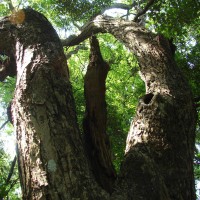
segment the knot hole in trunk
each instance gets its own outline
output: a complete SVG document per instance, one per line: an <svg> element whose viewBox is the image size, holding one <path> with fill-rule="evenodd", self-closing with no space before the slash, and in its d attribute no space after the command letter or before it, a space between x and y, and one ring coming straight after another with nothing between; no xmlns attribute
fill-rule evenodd
<svg viewBox="0 0 200 200"><path fill-rule="evenodd" d="M154 95L153 93L151 93L144 95L142 98L142 99L145 104L149 104L151 101Z"/></svg>

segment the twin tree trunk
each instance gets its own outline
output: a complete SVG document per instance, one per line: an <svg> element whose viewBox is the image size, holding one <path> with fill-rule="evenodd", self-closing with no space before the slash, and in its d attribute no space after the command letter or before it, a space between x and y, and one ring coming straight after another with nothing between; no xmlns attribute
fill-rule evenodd
<svg viewBox="0 0 200 200"><path fill-rule="evenodd" d="M100 53L98 42L94 36L91 40L91 51L90 62L85 79L86 112L84 122L84 140L82 140L80 132L78 128L73 97L68 73L66 60L60 40L51 25L44 16L30 9L26 9L15 13L15 17L6 17L0 21L0 51L10 56L10 65L1 64L0 81L4 80L6 76L13 75L17 70L17 80L15 93L12 105L14 127L17 134L19 171L23 195L23 199L44 199L61 200L83 199L100 200L104 199L127 200L135 199L150 200L176 200L195 200L193 169L193 161L195 134L196 114L193 104L192 95L187 83L184 79L174 61L170 45L166 39L161 36L157 36L147 31L133 22L120 20L104 17L98 17L92 22L88 24L80 35L72 41L67 41L68 45L76 44L95 33L102 32L107 32L112 34L126 45L137 57L140 67L141 76L146 85L146 95L140 99L135 118L132 123L128 134L124 160L119 175L116 179L110 155L109 141L106 132L105 80L109 67L103 60Z"/></svg>

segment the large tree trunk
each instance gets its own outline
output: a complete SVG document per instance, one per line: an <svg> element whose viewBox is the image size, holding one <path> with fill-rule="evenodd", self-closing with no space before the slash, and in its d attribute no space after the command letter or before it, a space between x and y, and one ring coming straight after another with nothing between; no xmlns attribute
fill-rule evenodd
<svg viewBox="0 0 200 200"><path fill-rule="evenodd" d="M146 95L140 101L137 110L137 114L131 125L127 139L125 160L121 170L121 178L118 183L124 194L126 199L183 199L187 200L191 199L195 199L195 193L193 171L193 160L195 136L196 114L190 89L181 72L177 66L173 58L173 54L168 41L163 36L150 33L133 23L128 23L124 21L120 21L113 23L102 23L105 30L111 33L116 37L124 42L129 49L137 56L140 67L141 76L146 85Z"/></svg>
<svg viewBox="0 0 200 200"><path fill-rule="evenodd" d="M0 23L0 50L4 49L14 57L17 68L17 84L12 108L15 128L17 133L18 145L18 156L23 194L23 199L109 199L108 195L96 182L90 170L87 160L76 121L76 116L72 94L68 76L67 67L61 44L55 32L47 20L41 14L29 9L20 11L20 16L16 22L13 18L5 18ZM195 200L193 169L193 159L195 132L196 115L190 90L180 71L176 65L168 41L161 36L157 36L147 31L133 22L98 17L92 23L88 24L78 38L72 41L67 41L68 46L77 43L91 35L98 32L109 32L124 43L137 57L140 65L141 75L146 85L146 95L140 100L135 118L131 125L127 140L125 158L119 176L115 185L115 189L111 196L112 200L151 199L170 199ZM16 70L3 70L7 75Z"/></svg>
<svg viewBox="0 0 200 200"><path fill-rule="evenodd" d="M80 199L103 199L107 198L107 194L97 184L90 172L89 169L77 123L74 102L68 73L66 60L61 43L55 31L45 17L38 13L30 9L26 9L14 14L16 17L23 16L23 20L15 23L14 19L8 18L3 19L1 23L0 38L0 49L11 48L14 54L16 63L17 69L17 81L15 93L12 105L13 118L15 130L17 134L18 150L19 172L23 195L23 199L28 200L34 199L37 200L41 199L56 200L61 199L65 200ZM10 34L12 35L7 42L5 39Z"/></svg>

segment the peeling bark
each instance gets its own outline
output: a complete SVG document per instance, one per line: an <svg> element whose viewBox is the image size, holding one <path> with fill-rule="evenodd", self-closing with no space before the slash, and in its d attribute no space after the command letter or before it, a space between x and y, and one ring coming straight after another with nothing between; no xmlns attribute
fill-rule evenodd
<svg viewBox="0 0 200 200"><path fill-rule="evenodd" d="M109 138L106 132L107 112L106 108L105 93L106 89L105 84L106 79L109 68L109 66L103 59L100 50L99 44L97 38L93 35L90 40L91 49L90 58L90 62L87 68L87 72L85 76L84 83L84 91L86 102L86 109L85 116L83 124L85 144L88 156L89 156L93 172L94 172L96 179L101 186L110 193L112 191L112 187L115 179L115 172L111 157L111 151Z"/></svg>

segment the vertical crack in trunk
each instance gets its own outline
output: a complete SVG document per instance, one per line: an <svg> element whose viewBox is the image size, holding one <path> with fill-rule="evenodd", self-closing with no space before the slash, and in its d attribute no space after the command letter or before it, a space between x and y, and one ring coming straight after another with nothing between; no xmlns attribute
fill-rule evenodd
<svg viewBox="0 0 200 200"><path fill-rule="evenodd" d="M106 89L105 84L106 79L109 68L108 64L103 60L100 50L99 44L97 38L93 35L90 40L91 49L90 58L90 62L88 66L87 71L84 82L84 89L86 104L85 118L83 123L85 144L86 149L91 161L91 166L97 181L106 191L111 192L113 183L115 179L115 171L112 162L111 155L111 151L109 139L108 135L106 133L106 128L107 114L105 97L105 93Z"/></svg>

